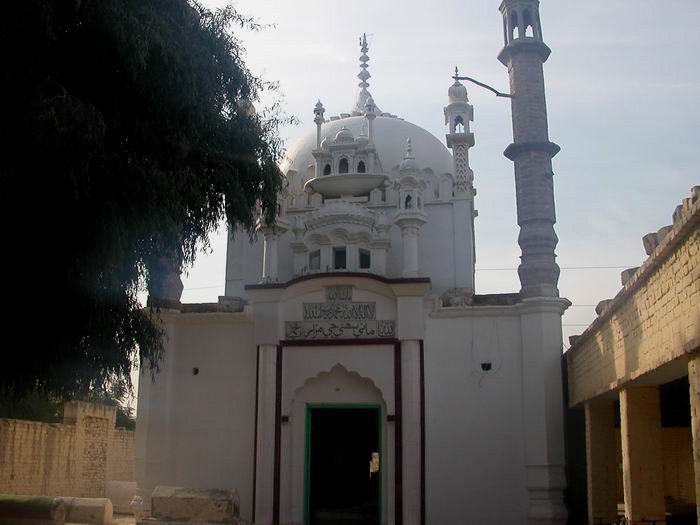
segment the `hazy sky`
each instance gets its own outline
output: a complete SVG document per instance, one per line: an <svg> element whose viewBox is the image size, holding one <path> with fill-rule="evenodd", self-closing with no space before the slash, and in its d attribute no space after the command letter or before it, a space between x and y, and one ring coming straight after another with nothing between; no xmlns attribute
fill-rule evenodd
<svg viewBox="0 0 700 525"><path fill-rule="evenodd" d="M559 264L563 267L560 291L575 304L564 317L565 336L581 332L595 316L592 305L619 292L621 269L576 270L567 268L585 266L638 266L645 258L640 237L671 222L672 210L700 180L698 165L700 112L697 101L700 72L696 55L700 46L700 2L696 0L541 0L543 34L553 53L545 66L551 139L563 148L554 160ZM379 107L425 128L444 141L443 109L455 64L465 74L507 91L507 70L495 59L503 44L499 0L426 1L244 0L235 3L239 10L277 27L256 34L244 31L241 35L247 49L246 62L253 72L281 84L286 112L301 119L301 125L281 130L290 143L313 126L312 106L321 98L329 116L350 110L357 92L358 38L365 31L370 41L370 89ZM517 268L518 262L513 166L501 153L512 139L509 102L469 84L470 99L475 108L476 145L471 151L471 164L476 178L477 293L516 292L519 288L516 271L488 271L494 268ZM213 253L201 256L185 280L184 302L214 302L224 291L225 233L213 238ZM223 5L224 1L208 0L207 6Z"/></svg>

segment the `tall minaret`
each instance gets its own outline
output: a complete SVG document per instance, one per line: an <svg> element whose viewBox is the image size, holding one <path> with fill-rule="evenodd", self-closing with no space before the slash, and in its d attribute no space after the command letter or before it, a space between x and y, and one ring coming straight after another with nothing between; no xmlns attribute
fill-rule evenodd
<svg viewBox="0 0 700 525"><path fill-rule="evenodd" d="M476 192L473 185L474 174L469 164L469 149L475 145L474 135L469 128L474 116L473 108L469 101L466 87L459 82L457 68L455 68L454 83L448 88L448 104L444 109L445 123L448 127L447 146L452 149L453 155L454 187L453 204L454 224L458 226L455 232L455 276L454 289L449 292L454 296L455 292L466 304L470 304L475 291L474 280L475 254L474 221L476 214L474 199Z"/></svg>
<svg viewBox="0 0 700 525"><path fill-rule="evenodd" d="M513 143L505 150L504 155L515 163L515 172L518 222L520 227L519 242L521 249L521 263L518 270L523 297L559 297L558 284L560 270L556 262L555 248L559 242L553 227L556 221L553 185L552 159L560 150L559 146L549 140L543 69L543 65L552 51L543 41L539 12L539 0L503 0L500 9L503 16L505 45L498 58L508 68L512 95Z"/></svg>

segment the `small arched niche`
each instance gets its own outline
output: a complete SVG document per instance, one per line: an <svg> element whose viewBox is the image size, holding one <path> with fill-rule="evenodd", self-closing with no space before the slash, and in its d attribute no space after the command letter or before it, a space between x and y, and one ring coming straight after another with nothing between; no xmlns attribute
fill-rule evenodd
<svg viewBox="0 0 700 525"><path fill-rule="evenodd" d="M525 10L523 14L524 36L530 38L535 38L535 32L533 20L531 14L529 10Z"/></svg>
<svg viewBox="0 0 700 525"><path fill-rule="evenodd" d="M515 11L513 11L510 18L510 40L512 41L520 37L520 33L518 13Z"/></svg>
<svg viewBox="0 0 700 525"><path fill-rule="evenodd" d="M464 133L464 121L463 116L459 115L455 118L454 123L454 131L457 133Z"/></svg>
<svg viewBox="0 0 700 525"><path fill-rule="evenodd" d="M341 174L347 174L349 171L349 162L347 158L344 157L340 159L338 172Z"/></svg>

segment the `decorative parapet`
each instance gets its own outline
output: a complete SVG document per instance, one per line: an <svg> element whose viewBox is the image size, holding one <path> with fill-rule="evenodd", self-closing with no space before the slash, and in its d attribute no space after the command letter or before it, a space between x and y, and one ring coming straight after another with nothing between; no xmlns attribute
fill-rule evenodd
<svg viewBox="0 0 700 525"><path fill-rule="evenodd" d="M643 237L643 242L649 257L639 268L625 270L621 276L623 288L612 300L600 302L596 309L598 316L584 332L571 340L572 345L566 355L569 377L570 405L575 405L614 389L700 347L700 186L696 186L673 214L673 224Z"/></svg>

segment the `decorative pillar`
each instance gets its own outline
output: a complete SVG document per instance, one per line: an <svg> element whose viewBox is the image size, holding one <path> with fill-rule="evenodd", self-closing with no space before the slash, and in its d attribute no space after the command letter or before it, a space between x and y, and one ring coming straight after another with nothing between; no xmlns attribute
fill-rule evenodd
<svg viewBox="0 0 700 525"><path fill-rule="evenodd" d="M316 139L314 151L315 167L315 178L319 177L323 175L323 163L322 161L325 156L323 154L321 145L322 137L322 126L325 121L324 116L325 109L319 99L314 108L314 122L316 125Z"/></svg>
<svg viewBox="0 0 700 525"><path fill-rule="evenodd" d="M367 165L367 173L375 173L375 148L373 139L374 137L374 125L373 123L376 118L376 106L372 97L369 97L366 103L365 110L365 117L368 123L368 144L366 148L368 152Z"/></svg>
<svg viewBox="0 0 700 525"><path fill-rule="evenodd" d="M316 149L320 149L321 141L321 133L322 125L324 122L324 115L325 109L322 104L320 100L318 100L314 108L314 122L316 125ZM319 176L319 174L316 175Z"/></svg>
<svg viewBox="0 0 700 525"><path fill-rule="evenodd" d="M615 408L614 400L589 400L585 405L586 451L588 507L588 516L589 524L596 525L601 523L610 524L615 523L617 519L617 482Z"/></svg>
<svg viewBox="0 0 700 525"><path fill-rule="evenodd" d="M407 141L407 152L400 166L398 179L396 183L399 190L399 208L394 218L394 223L400 228L402 237L402 252L403 256L402 277L419 277L419 232L428 219L423 207L424 203L423 192L425 188L425 182L419 179L419 170L415 159L412 155L412 147L410 137Z"/></svg>
<svg viewBox="0 0 700 525"><path fill-rule="evenodd" d="M525 38L522 25L516 39L515 32L507 32L505 46L498 58L508 68L512 95L513 143L505 150L504 155L514 162L518 221L520 232L518 240L522 254L518 271L521 283L521 294L525 297L548 296L557 297L560 270L556 262L555 250L558 240L554 230L556 220L553 184L552 158L560 151L560 147L549 140L543 66L552 51L541 39L539 23L539 0L504 0L500 8L502 14L511 24L526 18L535 36Z"/></svg>
<svg viewBox="0 0 700 525"><path fill-rule="evenodd" d="M540 297L523 300L521 308L522 374L522 392L525 456L526 487L528 498L528 525L566 525L568 513L564 501L564 490L566 486L565 466L563 390L561 368L562 347L561 316L571 303L565 299Z"/></svg>
<svg viewBox="0 0 700 525"><path fill-rule="evenodd" d="M635 525L654 520L660 523L665 523L664 478L662 459L662 441L659 391L658 386L627 387L620 392L621 435L625 508L625 515L630 525Z"/></svg>
<svg viewBox="0 0 700 525"><path fill-rule="evenodd" d="M419 275L418 252L418 239L420 224L410 225L404 221L401 226L401 231L403 246L403 262L402 277L416 277Z"/></svg>
<svg viewBox="0 0 700 525"><path fill-rule="evenodd" d="M695 354L690 357L688 364L689 393L690 397L691 415L691 421L693 444L693 454L695 481L696 502L698 519L698 524L700 525L700 354Z"/></svg>

